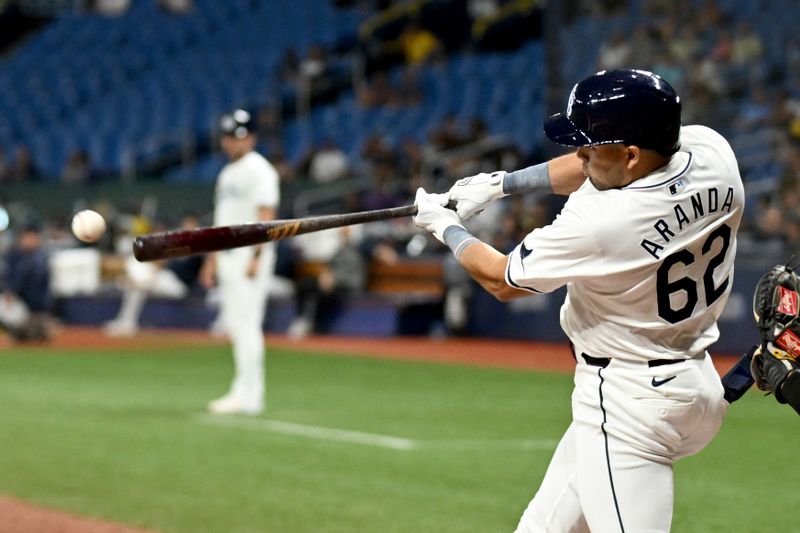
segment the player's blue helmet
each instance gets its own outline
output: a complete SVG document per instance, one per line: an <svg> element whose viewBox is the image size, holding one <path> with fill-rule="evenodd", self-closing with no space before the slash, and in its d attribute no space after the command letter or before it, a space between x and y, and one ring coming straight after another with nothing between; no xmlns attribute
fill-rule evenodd
<svg viewBox="0 0 800 533"><path fill-rule="evenodd" d="M232 136L239 139L243 139L255 131L255 122L251 115L248 111L241 109L236 109L229 113L222 116L219 123L220 134L224 136Z"/></svg>
<svg viewBox="0 0 800 533"><path fill-rule="evenodd" d="M678 151L681 122L681 101L674 88L657 75L647 71L630 69L601 71L577 83L571 91L566 112L553 115L544 122L544 131L548 138L559 144L570 146L588 146L601 144L622 143L654 150L664 155L670 155Z"/></svg>

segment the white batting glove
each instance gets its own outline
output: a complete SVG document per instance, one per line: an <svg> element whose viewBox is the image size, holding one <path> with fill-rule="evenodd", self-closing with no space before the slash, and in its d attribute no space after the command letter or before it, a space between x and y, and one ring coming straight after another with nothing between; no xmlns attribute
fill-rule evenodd
<svg viewBox="0 0 800 533"><path fill-rule="evenodd" d="M463 221L482 211L492 202L507 195L503 191L503 181L506 175L506 171L497 171L490 174L483 173L460 179L449 189L449 199L456 203L456 212Z"/></svg>
<svg viewBox="0 0 800 533"><path fill-rule="evenodd" d="M440 194L429 194L421 186L417 191L414 205L416 205L418 210L417 214L413 219L416 225L421 228L432 233L440 242L444 243L444 231L451 226L458 226L463 227L457 213L443 206L448 205L449 197L448 193Z"/></svg>

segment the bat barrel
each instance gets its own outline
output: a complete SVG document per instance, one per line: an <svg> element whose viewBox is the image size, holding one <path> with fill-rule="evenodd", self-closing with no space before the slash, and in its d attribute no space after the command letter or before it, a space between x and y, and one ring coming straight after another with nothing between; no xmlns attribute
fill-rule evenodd
<svg viewBox="0 0 800 533"><path fill-rule="evenodd" d="M133 254L138 261L148 261L213 252L278 240L301 234L350 225L401 217L415 215L417 210L415 205L400 207L336 215L330 215L287 220L278 220L267 222L158 233L137 237L133 243Z"/></svg>

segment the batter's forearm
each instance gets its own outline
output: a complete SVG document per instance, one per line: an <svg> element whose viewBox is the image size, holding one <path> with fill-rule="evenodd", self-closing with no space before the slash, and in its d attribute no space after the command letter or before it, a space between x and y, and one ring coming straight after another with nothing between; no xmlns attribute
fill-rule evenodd
<svg viewBox="0 0 800 533"><path fill-rule="evenodd" d="M507 173L503 179L502 186L502 193L507 194L523 193L546 194L554 193L567 195L578 189L585 179L580 159L574 153L555 158L546 163L542 163Z"/></svg>
<svg viewBox="0 0 800 533"><path fill-rule="evenodd" d="M548 194L554 192L549 172L549 168L547 163L541 163L536 165L531 166L515 171L506 173L502 181L502 192L507 195L519 193Z"/></svg>
<svg viewBox="0 0 800 533"><path fill-rule="evenodd" d="M526 292L510 286L505 282L505 273L508 257L486 243L479 241L467 247L461 256L459 262L475 281L479 283L485 290L501 301L507 301L517 298L531 295Z"/></svg>
<svg viewBox="0 0 800 533"><path fill-rule="evenodd" d="M505 301L524 296L530 296L528 292L517 289L508 285L505 280L505 273L508 257L504 255L489 245L472 236L462 228L456 226L452 226L445 231L445 241L452 250L458 261L468 274L488 292L501 301Z"/></svg>
<svg viewBox="0 0 800 533"><path fill-rule="evenodd" d="M554 193L562 195L568 195L580 188L586 179L581 160L577 157L576 153L570 153L550 160L547 164L548 166L550 182Z"/></svg>

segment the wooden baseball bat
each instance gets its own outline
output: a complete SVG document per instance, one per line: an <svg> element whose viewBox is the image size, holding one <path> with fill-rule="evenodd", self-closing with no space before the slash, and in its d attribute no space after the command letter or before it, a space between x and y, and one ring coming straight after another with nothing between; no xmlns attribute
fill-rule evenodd
<svg viewBox="0 0 800 533"><path fill-rule="evenodd" d="M329 215L227 226L211 227L157 233L136 237L133 243L133 252L136 259L141 262L199 254L247 246L284 239L296 235L356 224L416 215L418 208L414 205L343 214Z"/></svg>

